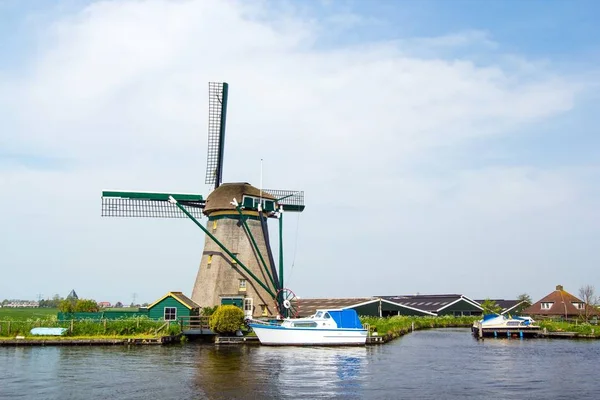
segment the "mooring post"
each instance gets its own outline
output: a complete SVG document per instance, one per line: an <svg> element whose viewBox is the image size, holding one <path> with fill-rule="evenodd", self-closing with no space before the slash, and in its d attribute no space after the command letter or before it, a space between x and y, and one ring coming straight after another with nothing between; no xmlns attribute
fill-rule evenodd
<svg viewBox="0 0 600 400"><path fill-rule="evenodd" d="M72 319L70 323L70 333L73 333L74 325L74 320Z"/></svg>
<svg viewBox="0 0 600 400"><path fill-rule="evenodd" d="M411 331L415 332L414 331L414 320L411 324Z"/></svg>
<svg viewBox="0 0 600 400"><path fill-rule="evenodd" d="M8 321L8 324L7 333L10 334L11 326L11 321Z"/></svg>
<svg viewBox="0 0 600 400"><path fill-rule="evenodd" d="M482 323L480 322L478 322L478 335L480 339L483 338Z"/></svg>

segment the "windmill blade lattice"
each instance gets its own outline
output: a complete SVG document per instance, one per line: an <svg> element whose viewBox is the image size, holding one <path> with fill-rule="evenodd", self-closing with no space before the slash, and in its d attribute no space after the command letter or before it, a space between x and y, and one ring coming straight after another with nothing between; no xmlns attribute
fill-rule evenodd
<svg viewBox="0 0 600 400"><path fill-rule="evenodd" d="M102 191L102 202L101 215L104 217L137 217L160 218L188 218L176 205L168 203L168 199L171 195L179 201L196 218L201 218L204 205L204 201L201 195L140 192Z"/></svg>
<svg viewBox="0 0 600 400"><path fill-rule="evenodd" d="M212 185L215 189L221 184L222 178L226 117L228 90L228 83L209 82L209 89L208 141L207 164L205 183Z"/></svg>
<svg viewBox="0 0 600 400"><path fill-rule="evenodd" d="M283 206L284 211L294 211L299 212L303 211L305 207L304 198L304 192L302 191L285 190L273 189L263 189L264 192L270 194L276 198L278 203Z"/></svg>

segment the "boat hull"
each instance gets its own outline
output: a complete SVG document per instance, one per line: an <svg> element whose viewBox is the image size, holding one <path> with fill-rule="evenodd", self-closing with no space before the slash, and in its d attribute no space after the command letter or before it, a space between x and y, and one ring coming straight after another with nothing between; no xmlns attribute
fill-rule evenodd
<svg viewBox="0 0 600 400"><path fill-rule="evenodd" d="M367 330L361 329L331 329L283 327L275 325L248 324L252 328L263 345L270 345L281 346L285 345L304 346L357 346L366 344L367 334Z"/></svg>

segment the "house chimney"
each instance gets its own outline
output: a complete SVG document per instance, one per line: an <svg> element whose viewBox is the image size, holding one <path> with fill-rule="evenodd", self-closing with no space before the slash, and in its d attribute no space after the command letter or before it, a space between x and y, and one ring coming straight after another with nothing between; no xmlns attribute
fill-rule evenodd
<svg viewBox="0 0 600 400"><path fill-rule="evenodd" d="M561 285L557 285L556 288L557 291L563 291L563 286Z"/></svg>

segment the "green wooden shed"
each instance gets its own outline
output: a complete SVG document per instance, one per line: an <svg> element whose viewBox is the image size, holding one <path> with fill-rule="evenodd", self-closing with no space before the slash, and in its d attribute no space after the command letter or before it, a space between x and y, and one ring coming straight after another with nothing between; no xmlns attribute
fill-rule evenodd
<svg viewBox="0 0 600 400"><path fill-rule="evenodd" d="M148 317L155 320L174 321L179 321L180 318L186 318L192 316L198 316L200 311L200 306L181 292L170 292L150 305L148 307Z"/></svg>

